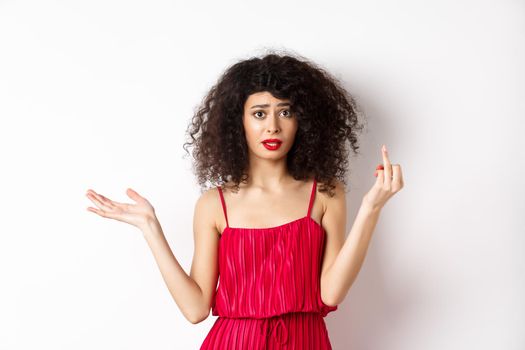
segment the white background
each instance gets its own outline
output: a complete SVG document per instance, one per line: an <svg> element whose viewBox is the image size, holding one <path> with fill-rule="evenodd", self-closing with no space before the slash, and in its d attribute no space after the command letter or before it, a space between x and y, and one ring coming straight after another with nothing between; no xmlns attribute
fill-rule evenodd
<svg viewBox="0 0 525 350"><path fill-rule="evenodd" d="M380 145L387 144L392 162L401 164L406 187L389 201L382 212L361 272L339 309L325 318L334 349L372 350L525 349L524 185L525 40L525 4L521 1L409 1L235 2L105 1L0 1L0 103L1 195L0 278L0 349L198 349L216 317L212 316L195 326L185 319L171 297L145 241L136 227L99 217L85 209L93 204L84 196L89 187L117 201L131 201L123 191L133 188L153 203L170 245L182 266L189 272L193 251L192 221L194 204L200 193L182 145L195 106L227 66L270 48L298 53L329 69L356 96L366 113L368 128L361 138L361 156L353 158L349 175L348 210L348 233L362 197L375 180L374 169L381 162Z"/></svg>

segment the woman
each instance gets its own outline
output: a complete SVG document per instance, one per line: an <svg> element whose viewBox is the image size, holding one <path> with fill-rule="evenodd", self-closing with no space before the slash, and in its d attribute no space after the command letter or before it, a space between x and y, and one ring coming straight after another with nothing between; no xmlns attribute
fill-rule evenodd
<svg viewBox="0 0 525 350"><path fill-rule="evenodd" d="M347 140L354 153L358 149L356 133L361 130L355 101L328 72L306 59L271 53L263 57L244 60L230 66L209 92L196 112L188 130L194 146L195 169L200 186L209 181L213 186L203 192L196 203L193 223L195 248L190 274L186 274L172 253L150 202L131 189L126 191L135 204L117 203L89 189L87 195L98 208L87 208L98 215L132 224L141 230L154 255L168 289L185 317L192 323L199 323L211 314L218 317L202 344L200 349L253 349L266 348L307 349L332 349L323 318L342 302L360 269L381 210L389 198L403 187L400 165L391 165L384 145L382 149L382 165L378 165L375 184L364 197L350 235L345 239L346 222L345 177L348 161Z"/></svg>

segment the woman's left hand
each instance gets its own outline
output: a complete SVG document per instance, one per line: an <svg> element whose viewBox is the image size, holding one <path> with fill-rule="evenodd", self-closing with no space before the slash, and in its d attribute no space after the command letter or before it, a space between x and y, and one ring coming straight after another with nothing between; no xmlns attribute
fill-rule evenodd
<svg viewBox="0 0 525 350"><path fill-rule="evenodd" d="M388 157L388 153L385 146L383 145L382 149L383 165L378 165L376 173L377 179L370 191L363 197L363 203L373 209L381 209L390 198L396 193L402 189L404 185L402 176L401 167L399 164L392 165Z"/></svg>

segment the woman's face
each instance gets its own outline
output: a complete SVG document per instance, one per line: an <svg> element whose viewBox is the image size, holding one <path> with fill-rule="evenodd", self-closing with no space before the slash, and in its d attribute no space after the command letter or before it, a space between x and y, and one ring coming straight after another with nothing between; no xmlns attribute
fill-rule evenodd
<svg viewBox="0 0 525 350"><path fill-rule="evenodd" d="M268 92L265 91L251 94L247 99L244 106L243 123L247 142L250 153L258 157L276 159L284 157L292 147L298 126L296 117L291 111L291 106L289 100L284 100L278 99ZM275 145L263 143L268 139L276 139L280 142Z"/></svg>

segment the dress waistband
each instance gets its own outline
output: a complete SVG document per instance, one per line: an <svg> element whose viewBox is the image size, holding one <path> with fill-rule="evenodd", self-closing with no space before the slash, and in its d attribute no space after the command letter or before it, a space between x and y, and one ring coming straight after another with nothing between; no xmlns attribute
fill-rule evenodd
<svg viewBox="0 0 525 350"><path fill-rule="evenodd" d="M273 317L271 318L265 318L261 324L260 322L260 328L261 332L264 337L274 336L277 341L281 344L285 344L288 339L288 330L282 318L280 317ZM277 336L276 332L279 325L283 326L281 332L282 335L284 331L284 339L282 340Z"/></svg>

